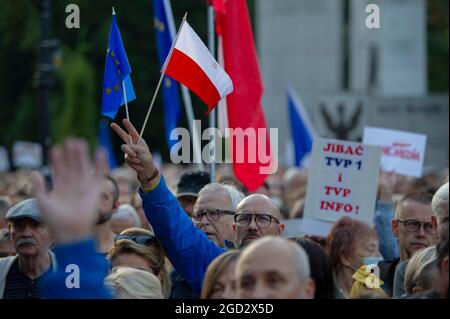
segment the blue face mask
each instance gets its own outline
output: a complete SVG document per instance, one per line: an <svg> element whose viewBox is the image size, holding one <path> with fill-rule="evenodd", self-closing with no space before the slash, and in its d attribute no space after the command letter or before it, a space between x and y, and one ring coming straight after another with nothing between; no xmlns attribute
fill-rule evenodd
<svg viewBox="0 0 450 319"><path fill-rule="evenodd" d="M375 256L371 256L369 257L365 257L363 260L364 265L379 265L377 264L384 260L384 258L380 256L381 257Z"/></svg>

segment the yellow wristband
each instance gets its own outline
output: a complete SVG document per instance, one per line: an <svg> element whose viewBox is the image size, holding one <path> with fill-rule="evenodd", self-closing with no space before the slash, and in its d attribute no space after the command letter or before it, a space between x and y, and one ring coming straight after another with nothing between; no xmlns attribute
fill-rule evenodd
<svg viewBox="0 0 450 319"><path fill-rule="evenodd" d="M143 188L142 186L141 188L144 193L148 193L152 191L158 187L161 181L161 178L159 178L158 182L153 185L154 186Z"/></svg>

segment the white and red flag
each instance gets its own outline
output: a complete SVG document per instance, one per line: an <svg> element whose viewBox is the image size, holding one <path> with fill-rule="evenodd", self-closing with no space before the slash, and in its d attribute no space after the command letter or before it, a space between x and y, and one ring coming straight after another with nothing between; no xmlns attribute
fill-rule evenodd
<svg viewBox="0 0 450 319"><path fill-rule="evenodd" d="M184 20L174 44L172 52L169 54L168 59L165 63L164 73L183 84L196 94L204 103L208 105L208 115L220 101L233 91L233 83L229 76L211 54L200 38L186 21Z"/></svg>

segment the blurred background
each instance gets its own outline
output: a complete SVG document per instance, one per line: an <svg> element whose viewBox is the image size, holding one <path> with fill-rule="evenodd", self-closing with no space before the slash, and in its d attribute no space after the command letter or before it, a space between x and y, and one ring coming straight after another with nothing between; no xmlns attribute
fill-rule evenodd
<svg viewBox="0 0 450 319"><path fill-rule="evenodd" d="M449 2L445 0L249 0L248 2L265 90L263 100L268 126L279 129L279 157L286 166L292 165L286 89L289 85L296 90L306 109L317 132L324 137L339 137L360 142L364 126L377 126L426 134L428 138L425 165L443 169L448 166L448 104ZM0 142L10 161L14 141L36 142L48 146L70 135L85 136L93 147L98 143L101 101L106 49L111 19L111 6L115 7L119 27L132 70L132 79L137 98L129 104L131 120L137 127L141 126L158 80L160 67L157 59L154 24L151 0L69 0L6 0L0 2ZM171 0L177 28L185 12L189 11L189 23L207 44L207 0ZM144 136L148 143L165 161L169 160L169 152L164 136L162 98L160 92ZM367 15L364 8L371 3L379 4L381 11L381 28L368 30L365 23ZM71 3L80 6L80 29L66 29L66 6ZM207 127L206 106L191 93L196 118L202 120L203 128ZM111 134L116 159L121 162L120 141ZM126 115L123 106L114 120L119 123ZM184 109L180 126L188 128ZM46 58L51 64L42 63Z"/></svg>

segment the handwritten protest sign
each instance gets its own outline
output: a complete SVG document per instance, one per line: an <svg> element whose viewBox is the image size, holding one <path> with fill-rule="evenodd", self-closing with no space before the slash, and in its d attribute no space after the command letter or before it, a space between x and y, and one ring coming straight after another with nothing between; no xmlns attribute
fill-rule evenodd
<svg viewBox="0 0 450 319"><path fill-rule="evenodd" d="M380 128L366 127L364 131L363 143L370 145L379 145L382 149L381 166L384 171L394 171L399 174L416 177L420 177L422 172L427 136L425 135L406 132Z"/></svg>
<svg viewBox="0 0 450 319"><path fill-rule="evenodd" d="M2 146L0 146L0 172L4 171L8 171L10 167L9 163L8 154L6 148Z"/></svg>
<svg viewBox="0 0 450 319"><path fill-rule="evenodd" d="M16 141L13 145L13 165L16 167L26 168L33 169L39 168L42 164L42 146L39 144L30 142L20 141Z"/></svg>
<svg viewBox="0 0 450 319"><path fill-rule="evenodd" d="M376 198L381 151L380 147L351 142L316 138L313 144L311 163L309 169L307 193L304 218L302 224L302 231L307 234L326 236L335 221L344 216L360 220L372 225Z"/></svg>

